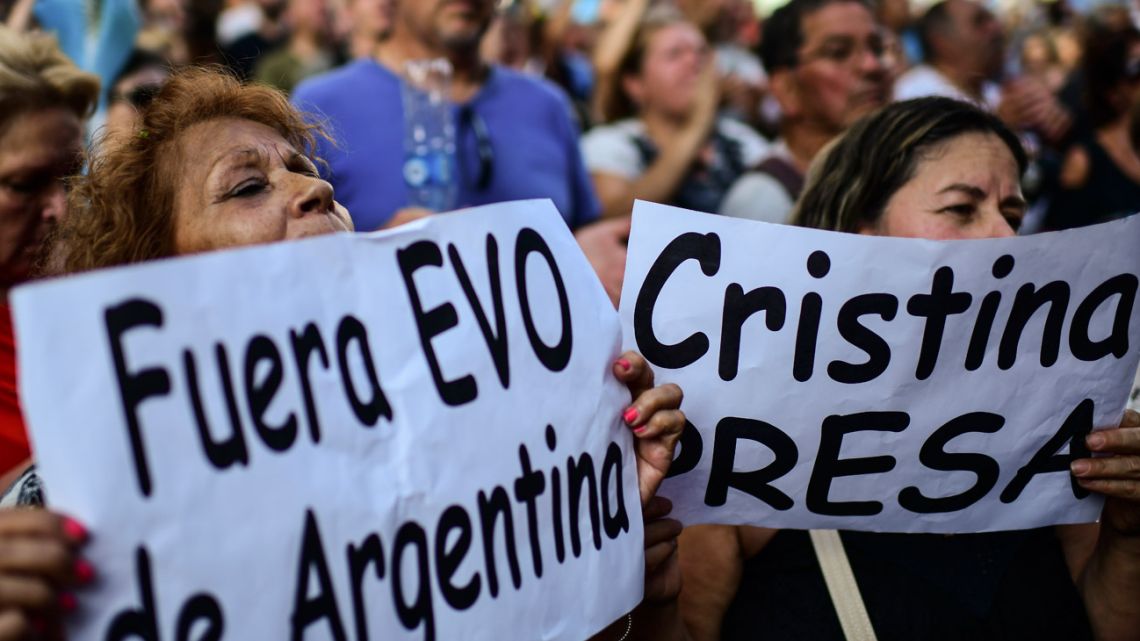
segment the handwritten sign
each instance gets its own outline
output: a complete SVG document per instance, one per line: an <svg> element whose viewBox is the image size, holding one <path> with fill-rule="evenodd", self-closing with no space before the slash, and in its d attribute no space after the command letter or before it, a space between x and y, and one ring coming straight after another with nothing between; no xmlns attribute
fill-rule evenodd
<svg viewBox="0 0 1140 641"><path fill-rule="evenodd" d="M619 418L630 394L609 372L621 341L617 315L551 202L537 201L500 205L430 219L384 234L336 236L151 263L23 287L14 295L22 396L51 506L87 523L95 535L86 551L101 574L97 586L83 595L71 638L84 640L283 639L583 639L622 615L640 600L643 578L643 535L630 439Z"/></svg>
<svg viewBox="0 0 1140 641"><path fill-rule="evenodd" d="M1137 287L1140 270L1140 216L1083 230L1023 238L946 242L857 236L729 219L639 202L635 209L621 309L627 347L639 350L656 368L659 382L677 382L685 391L684 409L690 421L662 494L674 500L675 514L685 522L909 532L966 532L1024 528L1098 519L1102 502L1075 484L1068 469L1072 458L1088 455L1083 438L1094 428L1118 425L1140 356Z"/></svg>

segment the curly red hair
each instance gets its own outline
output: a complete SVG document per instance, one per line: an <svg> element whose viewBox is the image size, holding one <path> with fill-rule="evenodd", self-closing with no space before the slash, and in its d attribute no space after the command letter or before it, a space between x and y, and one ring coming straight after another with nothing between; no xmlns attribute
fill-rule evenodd
<svg viewBox="0 0 1140 641"><path fill-rule="evenodd" d="M178 144L183 133L195 124L221 118L238 118L263 124L279 132L284 139L304 154L312 156L316 137L324 135L320 127L306 122L281 92L266 86L245 84L219 69L196 67L174 73L141 115L138 131L126 135L103 137L96 152L90 156L88 174L75 178L68 199L68 214L57 230L50 272L71 273L174 256L174 199L180 176Z"/></svg>

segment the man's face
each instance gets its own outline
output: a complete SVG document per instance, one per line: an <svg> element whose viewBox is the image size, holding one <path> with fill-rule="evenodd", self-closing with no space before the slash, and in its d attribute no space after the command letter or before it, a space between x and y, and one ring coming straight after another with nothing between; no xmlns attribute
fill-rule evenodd
<svg viewBox="0 0 1140 641"><path fill-rule="evenodd" d="M972 0L947 0L946 9L952 25L945 38L946 46L946 55L957 58L971 73L993 79L1001 72L1003 60L1004 40L1000 23L989 10Z"/></svg>
<svg viewBox="0 0 1140 641"><path fill-rule="evenodd" d="M396 0L396 22L427 45L448 50L460 50L476 48L494 16L494 0Z"/></svg>
<svg viewBox="0 0 1140 641"><path fill-rule="evenodd" d="M780 100L788 114L823 130L839 134L860 117L885 105L890 97L890 82L883 60L883 44L880 28L867 8L856 2L835 2L805 16L802 22L803 42L798 52L796 67L780 72L789 74L786 100Z"/></svg>

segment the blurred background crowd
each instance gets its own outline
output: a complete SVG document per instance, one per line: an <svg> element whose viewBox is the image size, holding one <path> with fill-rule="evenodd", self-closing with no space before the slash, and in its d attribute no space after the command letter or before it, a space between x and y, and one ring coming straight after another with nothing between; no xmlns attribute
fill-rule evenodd
<svg viewBox="0 0 1140 641"><path fill-rule="evenodd" d="M942 0L881 0L876 3L801 2L790 8L777 0L501 0L478 50L482 60L547 79L563 91L582 137L583 158L603 216L626 214L632 198L644 198L711 212L782 222L791 209L812 156L854 120L893 98L948 94L986 106L1019 132L1034 161L1023 186L1031 204L1025 231L1066 228L1109 219L1140 208L1140 159L1135 152L1134 97L1140 84L1140 13L1135 5L1083 0ZM16 29L40 28L56 33L64 52L102 79L103 93L93 127L130 128L133 110L147 101L171 70L187 64L222 63L240 76L292 92L303 80L373 56L394 27L392 0L8 0L0 6L7 24ZM396 212L378 212L366 220L383 223Z"/></svg>
<svg viewBox="0 0 1140 641"><path fill-rule="evenodd" d="M362 231L405 221L424 209L452 208L519 196L552 198L575 228L597 217L624 217L635 197L739 217L786 222L813 156L854 121L891 100L946 94L990 109L1019 134L1033 161L1022 186L1030 205L1022 232L1067 228L1112 219L1140 209L1140 109L1139 5L1089 0L880 0L873 2L758 0L433 0L421 3L434 20L448 4L467 12L495 12L472 54L480 61L549 81L570 108L582 161L571 150L569 164L585 167L586 177L558 174L558 184L533 193L490 184L507 180L531 182L527 175L488 176L496 163L510 167L510 154L500 149L529 139L514 113L532 110L533 94L511 94L504 104L457 112L448 132L457 165L425 170L398 158L390 169L406 178L383 203L362 195L350 168L339 179L334 159L332 182ZM324 117L338 109L335 103L381 100L352 90L322 99L323 79L363 61L395 71L416 55L404 42L386 62L383 50L399 19L393 0L4 0L0 5L4 21L15 30L42 29L55 34L64 53L103 81L98 110L87 129L130 129L136 113L174 69L191 64L224 64L240 77L292 92L308 79L320 76L298 105ZM329 116L339 149L359 135L355 128L383 126L403 132L412 116L405 102L405 127L394 127L387 108ZM467 175L466 182L489 192L484 199L456 191L432 199L413 192L420 174L439 181L439 173ZM455 103L478 102L481 79L466 100L456 100L464 75L461 68L448 97ZM422 57L448 57L447 42L422 50ZM487 110L510 117L493 128ZM471 137L471 162L464 163L464 137ZM501 127L521 129L504 144ZM405 151L411 148L403 134L393 139Z"/></svg>

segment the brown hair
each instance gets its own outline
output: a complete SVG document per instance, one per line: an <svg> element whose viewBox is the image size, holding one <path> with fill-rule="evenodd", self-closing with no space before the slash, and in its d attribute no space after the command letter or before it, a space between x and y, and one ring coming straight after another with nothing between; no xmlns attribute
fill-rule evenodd
<svg viewBox="0 0 1140 641"><path fill-rule="evenodd" d="M95 106L99 91L99 82L96 76L82 71L60 51L55 37L42 33L21 33L0 24L0 128L5 127L14 115L30 110L59 106L71 111L81 120L89 116Z"/></svg>
<svg viewBox="0 0 1140 641"><path fill-rule="evenodd" d="M804 191L792 216L792 224L820 229L856 233L865 227L877 223L891 197L910 180L918 163L940 144L967 133L995 134L1009 148L1022 174L1027 167L1027 158L1019 140L997 117L965 102L943 97L927 97L890 104L876 113L860 119L813 161Z"/></svg>
<svg viewBox="0 0 1140 641"><path fill-rule="evenodd" d="M645 57L651 40L659 31L677 24L691 24L680 11L669 5L656 5L649 10L642 20L633 38L630 46L621 60L617 69L617 82L614 95L605 108L604 118L607 123L636 116L640 109L624 91L623 82L626 77L639 75L642 71Z"/></svg>
<svg viewBox="0 0 1140 641"><path fill-rule="evenodd" d="M312 157L316 136L323 136L319 126L306 123L281 92L265 86L241 84L234 76L215 68L190 68L174 74L142 113L138 130L115 137L104 137L97 152L90 157L88 174L77 178L69 195L69 212L57 231L51 263L56 271L70 273L173 256L174 201L179 174L176 165L179 139L192 125L220 118L246 119L269 126L300 151Z"/></svg>

